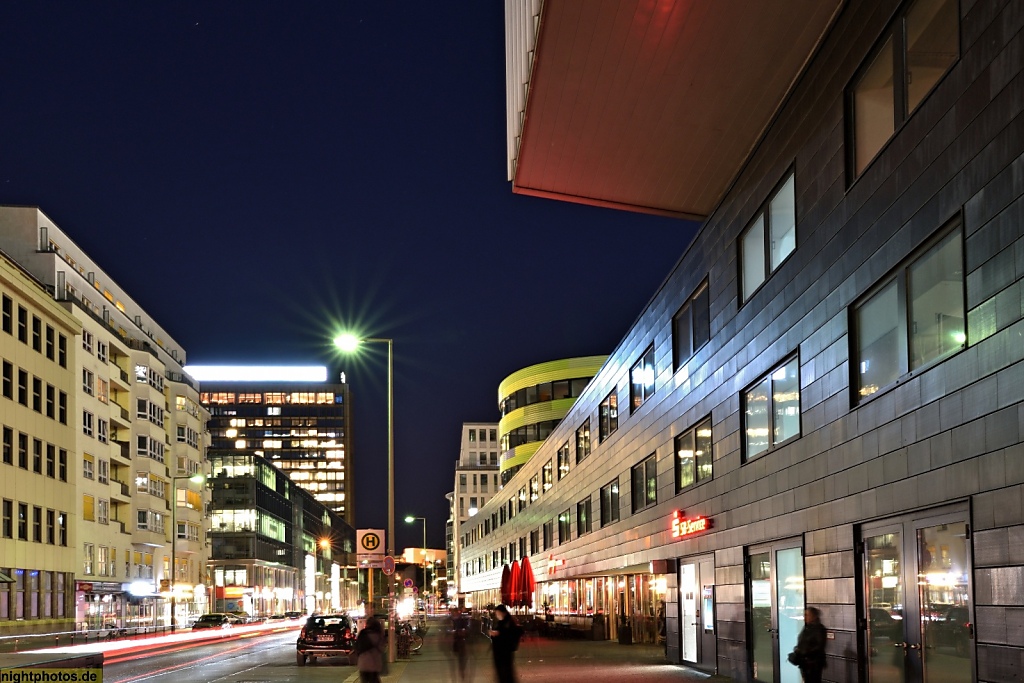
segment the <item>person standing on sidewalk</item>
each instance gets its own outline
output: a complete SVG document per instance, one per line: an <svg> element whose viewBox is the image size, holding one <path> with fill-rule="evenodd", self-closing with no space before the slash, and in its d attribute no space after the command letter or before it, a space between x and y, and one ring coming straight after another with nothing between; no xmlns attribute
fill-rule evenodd
<svg viewBox="0 0 1024 683"><path fill-rule="evenodd" d="M380 683L380 677L383 666L384 636L382 624L378 619L370 617L363 628L358 634L354 648L358 656L357 665L361 683Z"/></svg>
<svg viewBox="0 0 1024 683"><path fill-rule="evenodd" d="M468 637L469 629L469 618L457 607L450 607L447 629L450 639L450 650L454 659L454 665L456 669L456 674L453 678L459 681L467 681Z"/></svg>
<svg viewBox="0 0 1024 683"><path fill-rule="evenodd" d="M797 643L793 651L787 658L790 663L799 667L804 683L822 683L822 672L826 664L826 657L825 652L827 636L827 630L820 622L820 610L814 607L807 607L804 612L805 625L798 637Z"/></svg>
<svg viewBox="0 0 1024 683"><path fill-rule="evenodd" d="M494 608L494 620L488 633L491 638L492 646L492 652L498 683L515 683L516 679L514 671L514 653L517 649L522 635L522 630L504 605L500 604Z"/></svg>

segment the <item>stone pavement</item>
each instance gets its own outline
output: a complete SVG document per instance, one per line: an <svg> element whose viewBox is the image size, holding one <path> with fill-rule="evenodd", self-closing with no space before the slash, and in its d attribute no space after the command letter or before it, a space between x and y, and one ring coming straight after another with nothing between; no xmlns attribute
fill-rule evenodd
<svg viewBox="0 0 1024 683"><path fill-rule="evenodd" d="M619 683L631 681L646 683L669 683L715 681L727 680L686 667L667 663L661 647L645 645L620 645L615 641L557 640L532 635L525 637L515 658L519 682L588 683ZM393 664L382 680L386 683L460 683L454 660L450 655L450 644L445 639L443 621L433 621L420 652ZM491 659L489 639L482 635L477 635L470 640L465 683L491 683L496 680ZM345 683L356 683L360 679L357 672L345 678Z"/></svg>

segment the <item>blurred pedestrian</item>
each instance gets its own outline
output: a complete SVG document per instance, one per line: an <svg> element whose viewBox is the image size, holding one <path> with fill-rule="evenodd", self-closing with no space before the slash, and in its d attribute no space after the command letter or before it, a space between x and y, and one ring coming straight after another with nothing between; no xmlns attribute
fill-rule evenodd
<svg viewBox="0 0 1024 683"><path fill-rule="evenodd" d="M798 667L805 683L821 683L823 670L826 665L826 657L825 652L827 637L827 630L822 624L820 618L820 610L814 607L807 607L804 612L805 625L798 637L797 643L793 651L788 657L789 662Z"/></svg>
<svg viewBox="0 0 1024 683"><path fill-rule="evenodd" d="M450 607L447 628L450 640L450 648L454 661L458 681L465 681L467 676L468 645L467 641L470 625L468 616L457 607Z"/></svg>
<svg viewBox="0 0 1024 683"><path fill-rule="evenodd" d="M502 603L494 608L493 615L494 619L488 634L491 638L492 646L492 652L498 683L515 683L514 662L514 653L518 648L522 633L521 627L517 624L508 610Z"/></svg>
<svg viewBox="0 0 1024 683"><path fill-rule="evenodd" d="M363 629L359 631L354 648L358 656L357 665L360 676L360 680L364 683L380 683L380 677L384 664L383 656L385 639L381 622L373 617L369 617Z"/></svg>

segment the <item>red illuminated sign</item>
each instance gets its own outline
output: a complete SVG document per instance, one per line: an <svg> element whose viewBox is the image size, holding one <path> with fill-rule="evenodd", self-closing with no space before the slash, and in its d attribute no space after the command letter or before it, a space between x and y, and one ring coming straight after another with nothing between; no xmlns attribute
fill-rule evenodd
<svg viewBox="0 0 1024 683"><path fill-rule="evenodd" d="M699 516L692 519L687 519L683 517L681 511L674 511L671 523L672 538L681 538L704 532L712 527L712 519Z"/></svg>

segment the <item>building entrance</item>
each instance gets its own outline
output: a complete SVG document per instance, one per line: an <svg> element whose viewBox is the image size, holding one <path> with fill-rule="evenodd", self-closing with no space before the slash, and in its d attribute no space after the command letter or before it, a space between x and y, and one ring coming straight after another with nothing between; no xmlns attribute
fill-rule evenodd
<svg viewBox="0 0 1024 683"><path fill-rule="evenodd" d="M803 626L804 596L804 581L802 547L795 540L750 548L748 552L748 572L747 591L749 603L749 643L753 678L764 683L801 683L801 674L797 668L788 664L780 667L780 655L783 659L795 647L799 633Z"/></svg>
<svg viewBox="0 0 1024 683"><path fill-rule="evenodd" d="M867 680L871 683L941 683L973 680L973 613L970 595L971 560L967 510L941 514L913 515L861 527L861 625Z"/></svg>
<svg viewBox="0 0 1024 683"><path fill-rule="evenodd" d="M680 642L681 660L704 669L714 670L717 664L717 653L715 627L714 594L715 571L713 556L680 560L678 583L679 588Z"/></svg>

